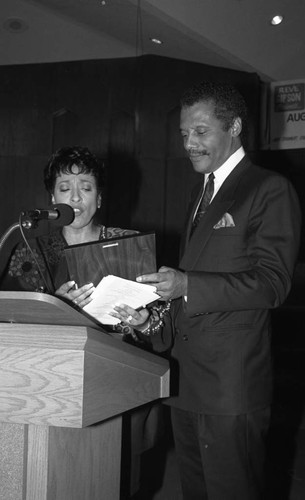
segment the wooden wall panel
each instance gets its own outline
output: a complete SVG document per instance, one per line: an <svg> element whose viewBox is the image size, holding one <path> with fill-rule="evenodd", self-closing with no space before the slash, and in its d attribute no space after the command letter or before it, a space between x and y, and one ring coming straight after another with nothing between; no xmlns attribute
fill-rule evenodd
<svg viewBox="0 0 305 500"><path fill-rule="evenodd" d="M52 113L52 120L51 151L55 151L60 148L63 144L68 145L72 145L80 143L79 124L79 120L77 114L73 112L66 108L61 108L56 111Z"/></svg>
<svg viewBox="0 0 305 500"><path fill-rule="evenodd" d="M14 221L21 210L49 203L42 182L43 168L48 157L56 148L77 143L86 146L106 162L108 183L103 195L104 203L102 214L104 224L157 232L160 257L170 264L177 260L172 251L174 242L178 241L181 224L187 205L188 192L194 181L194 174L183 150L179 129L179 99L184 90L192 84L206 78L231 81L242 89L250 107L252 124L250 134L252 148L256 141L256 124L258 120L259 81L257 75L207 66L199 64L154 56L142 56L138 58L31 65L0 68L0 170L3 181L0 191L3 206L9 207L0 218L0 234Z"/></svg>
<svg viewBox="0 0 305 500"><path fill-rule="evenodd" d="M41 172L47 160L47 156L44 157L40 156L31 157L25 156L2 156L0 159L0 169L2 182L0 183L1 215L1 225L3 229L7 227L18 220L21 210L30 209L38 207L45 207L48 203L48 196L44 188L42 180Z"/></svg>
<svg viewBox="0 0 305 500"><path fill-rule="evenodd" d="M164 159L154 158L140 158L138 163L140 175L140 184L138 190L138 200L137 209L133 217L133 222L135 226L144 230L149 231L154 229L161 230L163 226L164 210L165 211L164 188L166 173L166 167Z"/></svg>
<svg viewBox="0 0 305 500"><path fill-rule="evenodd" d="M0 118L1 131L0 144L1 155L12 156L33 156L40 155L50 151L50 135L52 123L50 117L50 112L52 108L52 67L50 66L47 71L43 71L43 68L39 65L35 65L23 66L3 67L0 70L1 77L0 92L0 105L1 109Z"/></svg>
<svg viewBox="0 0 305 500"><path fill-rule="evenodd" d="M140 175L135 155L135 110L129 111L121 109L113 112L110 119L110 133L108 159L106 199L106 210L110 221L113 226L130 228L132 214L135 210L138 203L138 196L140 181Z"/></svg>

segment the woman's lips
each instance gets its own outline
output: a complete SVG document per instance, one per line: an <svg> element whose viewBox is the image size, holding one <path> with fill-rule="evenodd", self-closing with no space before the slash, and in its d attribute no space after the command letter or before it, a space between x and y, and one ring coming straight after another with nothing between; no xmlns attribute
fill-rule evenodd
<svg viewBox="0 0 305 500"><path fill-rule="evenodd" d="M75 217L76 216L77 216L81 215L82 211L78 208L74 208Z"/></svg>

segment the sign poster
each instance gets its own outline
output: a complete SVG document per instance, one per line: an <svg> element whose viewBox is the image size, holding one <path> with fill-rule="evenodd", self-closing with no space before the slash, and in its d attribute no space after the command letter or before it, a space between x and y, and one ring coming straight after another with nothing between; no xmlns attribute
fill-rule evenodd
<svg viewBox="0 0 305 500"><path fill-rule="evenodd" d="M303 80L296 80L277 82L271 82L270 109L270 149L288 149L305 148L305 79Z"/></svg>

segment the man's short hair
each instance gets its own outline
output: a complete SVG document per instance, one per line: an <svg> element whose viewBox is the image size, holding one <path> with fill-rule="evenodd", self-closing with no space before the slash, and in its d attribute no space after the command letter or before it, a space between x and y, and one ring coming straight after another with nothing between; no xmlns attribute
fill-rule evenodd
<svg viewBox="0 0 305 500"><path fill-rule="evenodd" d="M242 121L243 129L245 130L247 123L247 107L244 99L240 92L232 85L224 83L208 81L203 81L193 86L186 91L182 97L180 102L182 107L189 107L200 102L206 102L211 101L215 104L214 114L217 119L223 122L224 130L228 130L232 126L235 119L239 117Z"/></svg>

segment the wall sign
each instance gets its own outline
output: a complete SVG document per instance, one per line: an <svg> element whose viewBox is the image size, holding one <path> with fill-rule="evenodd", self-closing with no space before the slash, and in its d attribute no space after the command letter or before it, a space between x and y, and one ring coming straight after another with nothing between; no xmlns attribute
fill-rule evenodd
<svg viewBox="0 0 305 500"><path fill-rule="evenodd" d="M270 108L270 149L288 149L305 148L305 79L303 80L295 80L271 83Z"/></svg>

